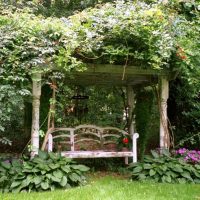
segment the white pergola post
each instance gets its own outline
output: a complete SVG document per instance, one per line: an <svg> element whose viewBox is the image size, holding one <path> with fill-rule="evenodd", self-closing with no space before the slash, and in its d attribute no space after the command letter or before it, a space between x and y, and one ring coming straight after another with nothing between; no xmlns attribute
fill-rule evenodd
<svg viewBox="0 0 200 200"><path fill-rule="evenodd" d="M39 121L40 109L40 105L41 87L41 74L39 73L33 73L32 78L32 97L33 95L32 104L32 121L31 138L31 156L32 158L36 155L38 154L39 146Z"/></svg>
<svg viewBox="0 0 200 200"><path fill-rule="evenodd" d="M162 149L169 149L170 143L169 132L168 125L167 108L167 102L169 95L169 83L167 79L167 77L161 77L160 82L160 116L160 148L162 152Z"/></svg>

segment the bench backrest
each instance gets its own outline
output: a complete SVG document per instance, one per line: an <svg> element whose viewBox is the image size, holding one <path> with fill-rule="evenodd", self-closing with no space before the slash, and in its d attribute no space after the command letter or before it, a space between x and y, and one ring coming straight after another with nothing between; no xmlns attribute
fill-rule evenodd
<svg viewBox="0 0 200 200"><path fill-rule="evenodd" d="M124 135L128 135L128 133L123 130L113 127L100 127L93 125L80 125L74 128L58 128L52 129L52 130L49 134L48 148L48 152L53 150L53 141L58 143L60 145L64 144L67 148L66 150L74 151L87 150L106 150L108 145L111 144L116 144L117 140L122 134Z"/></svg>

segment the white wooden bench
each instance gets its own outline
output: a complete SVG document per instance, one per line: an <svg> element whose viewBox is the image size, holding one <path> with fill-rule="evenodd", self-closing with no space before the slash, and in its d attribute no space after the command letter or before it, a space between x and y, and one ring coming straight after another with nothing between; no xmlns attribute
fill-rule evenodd
<svg viewBox="0 0 200 200"><path fill-rule="evenodd" d="M120 151L116 149L114 150L110 150L107 148L108 144L116 143L118 138L123 134L125 136L129 134L123 130L113 127L100 127L93 125L81 125L74 128L57 128L51 129L48 135L48 152L54 151L56 143L65 147L69 148L65 150L60 149L61 155L72 158L92 158L125 157L125 163L128 164L128 157L132 157L133 162L137 162L137 138L139 137L138 133L131 133L132 142L131 149L124 151Z"/></svg>

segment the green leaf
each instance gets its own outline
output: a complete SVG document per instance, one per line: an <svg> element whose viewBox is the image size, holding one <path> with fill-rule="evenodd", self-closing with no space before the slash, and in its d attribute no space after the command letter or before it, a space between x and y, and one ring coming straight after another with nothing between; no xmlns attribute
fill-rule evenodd
<svg viewBox="0 0 200 200"><path fill-rule="evenodd" d="M5 181L6 179L7 181L7 177L6 176L2 176L0 179L0 183Z"/></svg>
<svg viewBox="0 0 200 200"><path fill-rule="evenodd" d="M79 170L84 172L89 170L89 167L87 167L84 165L73 165L70 167L76 170Z"/></svg>
<svg viewBox="0 0 200 200"><path fill-rule="evenodd" d="M55 177L56 176L51 176L52 181L60 183L61 182L61 178Z"/></svg>
<svg viewBox="0 0 200 200"><path fill-rule="evenodd" d="M194 179L194 182L198 184L200 184L200 179Z"/></svg>
<svg viewBox="0 0 200 200"><path fill-rule="evenodd" d="M62 171L58 170L57 170L53 172L53 175L56 177L61 179L63 175Z"/></svg>
<svg viewBox="0 0 200 200"><path fill-rule="evenodd" d="M179 165L177 164L171 167L173 171L177 172L182 173L183 171L182 167Z"/></svg>
<svg viewBox="0 0 200 200"><path fill-rule="evenodd" d="M1 164L4 168L9 169L11 168L11 164L10 163L2 162L1 163Z"/></svg>
<svg viewBox="0 0 200 200"><path fill-rule="evenodd" d="M132 172L132 173L136 173L141 172L143 168L140 166L138 166L134 168Z"/></svg>
<svg viewBox="0 0 200 200"><path fill-rule="evenodd" d="M22 165L20 161L18 160L13 160L12 162L12 166L16 168L17 167L21 167Z"/></svg>
<svg viewBox="0 0 200 200"><path fill-rule="evenodd" d="M138 179L141 180L141 181L146 179L146 175L144 174L139 174Z"/></svg>
<svg viewBox="0 0 200 200"><path fill-rule="evenodd" d="M184 184L187 182L185 178L179 178L177 179L179 183Z"/></svg>
<svg viewBox="0 0 200 200"><path fill-rule="evenodd" d="M60 185L63 187L65 187L67 183L67 177L65 176L63 176L61 180Z"/></svg>
<svg viewBox="0 0 200 200"><path fill-rule="evenodd" d="M53 160L58 160L58 155L52 152L49 152L49 157Z"/></svg>
<svg viewBox="0 0 200 200"><path fill-rule="evenodd" d="M159 158L159 154L156 152L152 150L151 149L152 156L155 158Z"/></svg>
<svg viewBox="0 0 200 200"><path fill-rule="evenodd" d="M52 163L50 165L49 163L49 167L52 169L55 169L61 167L59 166L61 165Z"/></svg>
<svg viewBox="0 0 200 200"><path fill-rule="evenodd" d="M149 175L152 176L156 174L156 171L152 169L150 169Z"/></svg>
<svg viewBox="0 0 200 200"><path fill-rule="evenodd" d="M14 181L11 185L11 186L9 187L14 188L18 186L23 182L19 181Z"/></svg>
<svg viewBox="0 0 200 200"><path fill-rule="evenodd" d="M69 178L73 181L75 182L80 181L80 176L75 173L73 173L69 175Z"/></svg>
<svg viewBox="0 0 200 200"><path fill-rule="evenodd" d="M170 176L166 176L165 178L166 182L171 183L172 180Z"/></svg>
<svg viewBox="0 0 200 200"><path fill-rule="evenodd" d="M6 172L6 169L2 167L0 167L0 172Z"/></svg>
<svg viewBox="0 0 200 200"><path fill-rule="evenodd" d="M46 189L50 188L49 183L47 182L42 182L41 184L41 188L44 190L48 190Z"/></svg>
<svg viewBox="0 0 200 200"><path fill-rule="evenodd" d="M48 153L40 150L38 152L39 159L40 158L44 160L46 160L48 157Z"/></svg>
<svg viewBox="0 0 200 200"><path fill-rule="evenodd" d="M145 169L151 169L153 166L150 164L144 164L143 167Z"/></svg>
<svg viewBox="0 0 200 200"><path fill-rule="evenodd" d="M35 178L34 176L33 182L37 185L42 182L42 177L38 176L36 176Z"/></svg>
<svg viewBox="0 0 200 200"><path fill-rule="evenodd" d="M68 173L71 172L70 166L66 166L68 165L64 166L61 166L61 168L64 172Z"/></svg>
<svg viewBox="0 0 200 200"><path fill-rule="evenodd" d="M191 177L189 172L184 171L184 172L180 174L185 178L189 179L189 180L193 181L193 179Z"/></svg>
<svg viewBox="0 0 200 200"><path fill-rule="evenodd" d="M200 178L200 173L196 171L194 171L195 176L199 178Z"/></svg>

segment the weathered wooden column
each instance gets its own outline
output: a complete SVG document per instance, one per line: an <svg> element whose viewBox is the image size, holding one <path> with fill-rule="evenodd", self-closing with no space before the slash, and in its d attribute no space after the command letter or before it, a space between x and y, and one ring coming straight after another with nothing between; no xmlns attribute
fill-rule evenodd
<svg viewBox="0 0 200 200"><path fill-rule="evenodd" d="M127 88L127 95L128 111L128 124L129 130L128 130L130 135L134 135L134 130L135 132L134 127L134 117L133 113L135 105L135 96L133 88L131 85L128 85ZM134 154L133 152L134 156L133 155L134 162L137 162L136 155L137 157L137 147L136 147L135 143L133 143L135 146L133 146ZM125 164L128 164L128 157L125 157ZM134 142L135 140L135 138L131 138L133 139Z"/></svg>
<svg viewBox="0 0 200 200"><path fill-rule="evenodd" d="M168 125L167 108L167 102L169 95L169 83L167 79L167 77L161 77L160 80L160 107L159 105L160 109L160 148L162 152L162 149L169 149L170 143L169 132Z"/></svg>
<svg viewBox="0 0 200 200"><path fill-rule="evenodd" d="M34 157L37 153L38 155L39 145L39 121L40 109L40 105L41 87L41 74L39 73L33 73L32 78L32 94L33 98L32 103L32 121L31 138L31 157Z"/></svg>
<svg viewBox="0 0 200 200"><path fill-rule="evenodd" d="M127 85L127 93L128 109L128 118L129 132L130 134L134 133L134 118L133 113L135 105L135 96L134 92L133 87L129 85L128 87Z"/></svg>

